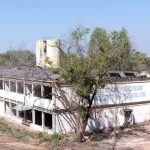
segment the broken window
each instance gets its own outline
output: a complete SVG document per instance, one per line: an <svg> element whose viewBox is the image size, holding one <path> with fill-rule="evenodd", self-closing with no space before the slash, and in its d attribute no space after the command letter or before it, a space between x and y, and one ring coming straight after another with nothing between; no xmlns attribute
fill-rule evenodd
<svg viewBox="0 0 150 150"><path fill-rule="evenodd" d="M43 97L48 99L52 99L52 87L47 86L43 86Z"/></svg>
<svg viewBox="0 0 150 150"><path fill-rule="evenodd" d="M124 72L124 74L128 77L135 78L136 76L134 72Z"/></svg>
<svg viewBox="0 0 150 150"><path fill-rule="evenodd" d="M32 110L26 110L26 118L27 122L32 122Z"/></svg>
<svg viewBox="0 0 150 150"><path fill-rule="evenodd" d="M10 111L9 102L5 102L5 112L6 114L10 114Z"/></svg>
<svg viewBox="0 0 150 150"><path fill-rule="evenodd" d="M13 103L11 103L12 107L12 114L16 116L16 109L13 108L17 105Z"/></svg>
<svg viewBox="0 0 150 150"><path fill-rule="evenodd" d="M46 113L45 114L45 126L49 128L50 129L52 129L52 114Z"/></svg>
<svg viewBox="0 0 150 150"><path fill-rule="evenodd" d="M18 89L17 90L18 93L23 94L23 82L18 82L17 85Z"/></svg>
<svg viewBox="0 0 150 150"><path fill-rule="evenodd" d="M43 41L44 43L44 53L47 53L47 41Z"/></svg>
<svg viewBox="0 0 150 150"><path fill-rule="evenodd" d="M110 77L118 78L122 78L121 77L119 73L109 73Z"/></svg>
<svg viewBox="0 0 150 150"><path fill-rule="evenodd" d="M19 111L19 116L20 118L24 118L24 111Z"/></svg>
<svg viewBox="0 0 150 150"><path fill-rule="evenodd" d="M26 95L30 95L32 92L32 85L30 84L25 84L25 93Z"/></svg>
<svg viewBox="0 0 150 150"><path fill-rule="evenodd" d="M4 81L4 90L9 91L9 81Z"/></svg>
<svg viewBox="0 0 150 150"><path fill-rule="evenodd" d="M42 112L40 111L35 110L35 124L40 125L42 125Z"/></svg>
<svg viewBox="0 0 150 150"><path fill-rule="evenodd" d="M15 92L16 92L16 82L10 81L10 91Z"/></svg>
<svg viewBox="0 0 150 150"><path fill-rule="evenodd" d="M0 89L3 89L3 80L0 80Z"/></svg>
<svg viewBox="0 0 150 150"><path fill-rule="evenodd" d="M34 96L39 97L41 97L41 85L37 84L35 84L34 87Z"/></svg>

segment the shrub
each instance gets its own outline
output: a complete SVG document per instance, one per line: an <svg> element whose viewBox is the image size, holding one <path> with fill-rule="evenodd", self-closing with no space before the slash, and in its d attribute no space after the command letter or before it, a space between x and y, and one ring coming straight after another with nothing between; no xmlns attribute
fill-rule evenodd
<svg viewBox="0 0 150 150"><path fill-rule="evenodd" d="M58 144L61 139L62 139L62 135L61 135L57 133L53 133L55 134L51 135L51 139L54 144Z"/></svg>
<svg viewBox="0 0 150 150"><path fill-rule="evenodd" d="M51 141L51 135L44 133L42 133L40 132L37 137L39 139L40 143L44 142Z"/></svg>
<svg viewBox="0 0 150 150"><path fill-rule="evenodd" d="M0 118L0 130L2 133L6 133L7 134L11 133L11 128L6 124L8 123L6 123L4 118Z"/></svg>

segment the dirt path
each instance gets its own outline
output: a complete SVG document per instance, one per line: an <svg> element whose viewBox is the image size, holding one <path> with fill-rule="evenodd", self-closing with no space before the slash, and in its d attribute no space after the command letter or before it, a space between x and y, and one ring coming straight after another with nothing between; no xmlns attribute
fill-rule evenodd
<svg viewBox="0 0 150 150"><path fill-rule="evenodd" d="M0 134L0 150L47 150L45 149L40 147L34 146L27 144L25 144L18 142L15 140L11 138L7 137L4 135Z"/></svg>

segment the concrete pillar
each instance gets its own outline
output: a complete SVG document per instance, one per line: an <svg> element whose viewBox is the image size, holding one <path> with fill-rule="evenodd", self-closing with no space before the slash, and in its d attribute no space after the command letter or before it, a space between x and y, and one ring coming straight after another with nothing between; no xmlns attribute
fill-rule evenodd
<svg viewBox="0 0 150 150"><path fill-rule="evenodd" d="M19 112L17 108L16 111L16 117L19 118Z"/></svg>
<svg viewBox="0 0 150 150"><path fill-rule="evenodd" d="M9 107L10 115L14 114L12 112L12 104L13 103L9 102Z"/></svg>
<svg viewBox="0 0 150 150"><path fill-rule="evenodd" d="M10 93L10 81L9 79L9 83L8 87L9 85L9 90L8 90Z"/></svg>
<svg viewBox="0 0 150 150"><path fill-rule="evenodd" d="M27 119L27 114L25 110L24 112L24 120L26 123Z"/></svg>
<svg viewBox="0 0 150 150"><path fill-rule="evenodd" d="M44 130L45 126L45 114L46 113L42 112L42 127Z"/></svg>
<svg viewBox="0 0 150 150"><path fill-rule="evenodd" d="M32 121L34 125L35 123L35 111L36 110L32 109Z"/></svg>
<svg viewBox="0 0 150 150"><path fill-rule="evenodd" d="M44 89L42 81L41 83L41 97L45 96L44 95Z"/></svg>
<svg viewBox="0 0 150 150"><path fill-rule="evenodd" d="M32 96L34 96L35 95L34 86L33 80L32 82Z"/></svg>
<svg viewBox="0 0 150 150"><path fill-rule="evenodd" d="M18 82L15 82L16 86L16 93L18 93Z"/></svg>
<svg viewBox="0 0 150 150"><path fill-rule="evenodd" d="M25 92L25 82L23 82L23 94L27 94Z"/></svg>
<svg viewBox="0 0 150 150"><path fill-rule="evenodd" d="M2 81L3 87L3 91L5 87L4 84L4 78Z"/></svg>
<svg viewBox="0 0 150 150"><path fill-rule="evenodd" d="M6 103L4 99L4 112L6 115Z"/></svg>
<svg viewBox="0 0 150 150"><path fill-rule="evenodd" d="M19 118L19 112L17 106L18 104L16 100L16 117Z"/></svg>
<svg viewBox="0 0 150 150"><path fill-rule="evenodd" d="M56 117L57 117L55 112L53 112L52 115L52 129L55 134L56 132ZM54 105L53 104L54 107L54 111L56 107L56 97L54 95L56 92L53 86L52 89L52 102Z"/></svg>

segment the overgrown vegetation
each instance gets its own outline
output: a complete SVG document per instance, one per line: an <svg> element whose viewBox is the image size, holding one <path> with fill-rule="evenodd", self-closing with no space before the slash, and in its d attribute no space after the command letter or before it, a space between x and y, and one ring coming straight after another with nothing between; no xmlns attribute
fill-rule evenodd
<svg viewBox="0 0 150 150"><path fill-rule="evenodd" d="M0 67L8 67L18 65L35 65L35 54L28 50L17 50L13 49L15 50L9 50L5 52L7 53L1 54L0 55Z"/></svg>
<svg viewBox="0 0 150 150"><path fill-rule="evenodd" d="M34 133L30 131L28 131L22 128L18 128L13 126L13 125L8 122L3 118L0 117L0 133L2 133L10 136L24 143L28 143L32 141L37 141L39 144L47 142L50 142L54 144L59 144L63 137L63 136L59 134L55 134L57 133L51 135L46 133L38 132L40 133L34 132Z"/></svg>
<svg viewBox="0 0 150 150"><path fill-rule="evenodd" d="M8 134L11 134L12 133L11 129L5 121L5 119L4 118L0 118L0 132Z"/></svg>

